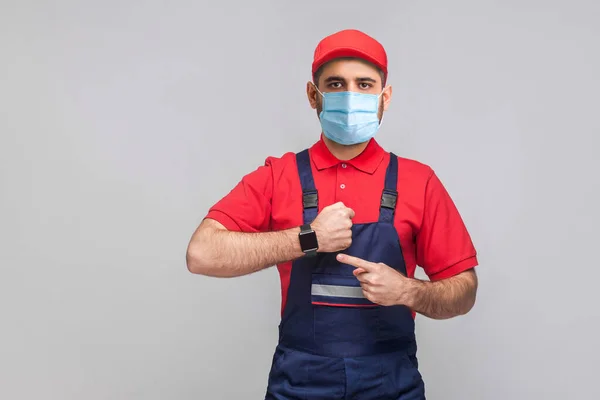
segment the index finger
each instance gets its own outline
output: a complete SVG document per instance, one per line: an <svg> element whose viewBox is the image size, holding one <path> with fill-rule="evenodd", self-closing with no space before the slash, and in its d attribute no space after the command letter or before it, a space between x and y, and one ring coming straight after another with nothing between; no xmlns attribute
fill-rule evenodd
<svg viewBox="0 0 600 400"><path fill-rule="evenodd" d="M364 269L366 271L370 271L373 263L370 262L357 257L346 255L348 254L338 254L337 256L337 260L341 262L355 267Z"/></svg>

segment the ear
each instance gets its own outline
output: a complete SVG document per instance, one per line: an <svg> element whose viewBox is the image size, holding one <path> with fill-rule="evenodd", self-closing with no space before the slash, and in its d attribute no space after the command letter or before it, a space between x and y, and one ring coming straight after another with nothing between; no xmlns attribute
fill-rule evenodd
<svg viewBox="0 0 600 400"><path fill-rule="evenodd" d="M319 94L314 85L310 80L307 84L307 95L311 108L316 109L317 107L317 100L318 102L317 96L319 96Z"/></svg>
<svg viewBox="0 0 600 400"><path fill-rule="evenodd" d="M383 109L385 111L387 111L392 97L392 86L386 86L382 93Z"/></svg>

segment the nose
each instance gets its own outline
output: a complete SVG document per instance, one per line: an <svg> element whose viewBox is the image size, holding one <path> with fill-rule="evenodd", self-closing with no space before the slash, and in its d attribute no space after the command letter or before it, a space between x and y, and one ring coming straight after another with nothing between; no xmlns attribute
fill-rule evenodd
<svg viewBox="0 0 600 400"><path fill-rule="evenodd" d="M350 82L347 87L347 90L353 92L357 92L361 91L358 83L356 82Z"/></svg>

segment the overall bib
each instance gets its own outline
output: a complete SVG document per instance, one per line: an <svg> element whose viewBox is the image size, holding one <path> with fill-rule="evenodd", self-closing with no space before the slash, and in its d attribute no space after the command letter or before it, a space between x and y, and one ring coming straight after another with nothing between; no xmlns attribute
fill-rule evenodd
<svg viewBox="0 0 600 400"><path fill-rule="evenodd" d="M358 279L353 275L354 267L337 262L335 253L319 253L314 257L304 257L293 262L287 299L279 329L279 340L269 375L266 399L273 400L301 399L306 400L352 399L365 400L425 400L424 386L418 367L412 312L406 306L379 306L364 298ZM391 153L381 200L379 220L369 223L352 225L352 245L343 252L376 263L381 262L406 275L406 269L398 235L393 223L397 195L397 157ZM318 194L313 179L308 150L304 150L296 155L303 196L303 223L311 223L318 214Z"/></svg>

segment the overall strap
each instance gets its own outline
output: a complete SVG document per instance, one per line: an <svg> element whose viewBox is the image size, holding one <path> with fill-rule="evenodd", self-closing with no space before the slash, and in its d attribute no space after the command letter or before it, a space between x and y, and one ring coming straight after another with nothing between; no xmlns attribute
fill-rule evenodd
<svg viewBox="0 0 600 400"><path fill-rule="evenodd" d="M390 152L390 160L386 172L384 189L381 197L379 222L392 223L393 225L394 218L394 214L396 206L398 194L397 190L398 168L398 159L396 155Z"/></svg>
<svg viewBox="0 0 600 400"><path fill-rule="evenodd" d="M318 194L314 182L308 149L296 154L297 165L303 194L303 220L305 224L311 223L316 217L318 213Z"/></svg>

